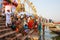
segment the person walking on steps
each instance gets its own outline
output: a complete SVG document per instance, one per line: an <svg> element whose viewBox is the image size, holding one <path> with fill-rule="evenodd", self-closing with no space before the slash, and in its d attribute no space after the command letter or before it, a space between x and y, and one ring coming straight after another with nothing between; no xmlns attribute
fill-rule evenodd
<svg viewBox="0 0 60 40"><path fill-rule="evenodd" d="M8 24L11 24L11 14L10 10L7 10L6 15L6 27L10 25Z"/></svg>

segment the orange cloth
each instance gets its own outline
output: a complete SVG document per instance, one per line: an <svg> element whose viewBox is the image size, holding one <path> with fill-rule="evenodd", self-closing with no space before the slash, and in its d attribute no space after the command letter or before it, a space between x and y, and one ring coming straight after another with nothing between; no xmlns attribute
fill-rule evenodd
<svg viewBox="0 0 60 40"><path fill-rule="evenodd" d="M32 20L29 20L28 24L28 28L31 29L33 28L34 20L30 19Z"/></svg>
<svg viewBox="0 0 60 40"><path fill-rule="evenodd" d="M16 30L17 33L19 31L17 27Z"/></svg>

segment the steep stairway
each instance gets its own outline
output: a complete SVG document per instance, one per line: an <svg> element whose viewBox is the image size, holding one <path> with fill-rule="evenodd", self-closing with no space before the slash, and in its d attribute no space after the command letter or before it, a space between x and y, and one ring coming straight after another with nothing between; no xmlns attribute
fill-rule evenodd
<svg viewBox="0 0 60 40"><path fill-rule="evenodd" d="M10 28L5 26L5 18L0 17L0 40L23 40L34 31L32 30L33 31L29 31L29 33L25 36L21 35L23 34L15 31L14 31Z"/></svg>
<svg viewBox="0 0 60 40"><path fill-rule="evenodd" d="M10 28L5 26L5 18L0 17L0 40L1 40L17 40L20 35L21 36L23 35L20 33L16 33L18 32L14 31ZM19 38L19 40L20 40L20 39ZM17 38L17 39L16 39L16 38Z"/></svg>

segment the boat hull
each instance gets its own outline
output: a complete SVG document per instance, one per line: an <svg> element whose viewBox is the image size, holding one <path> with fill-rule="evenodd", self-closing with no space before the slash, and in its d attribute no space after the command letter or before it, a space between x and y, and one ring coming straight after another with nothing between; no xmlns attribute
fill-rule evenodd
<svg viewBox="0 0 60 40"><path fill-rule="evenodd" d="M56 28L49 28L51 31L55 33L60 35L60 30Z"/></svg>

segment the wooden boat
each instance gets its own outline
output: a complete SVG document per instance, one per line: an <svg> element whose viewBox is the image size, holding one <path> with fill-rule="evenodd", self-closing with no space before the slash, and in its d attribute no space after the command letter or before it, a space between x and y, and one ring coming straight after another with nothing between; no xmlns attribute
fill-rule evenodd
<svg viewBox="0 0 60 40"><path fill-rule="evenodd" d="M60 24L57 25L53 28L49 28L51 31L60 35Z"/></svg>

